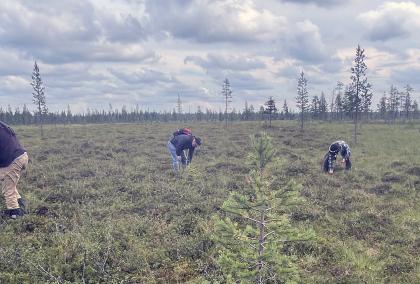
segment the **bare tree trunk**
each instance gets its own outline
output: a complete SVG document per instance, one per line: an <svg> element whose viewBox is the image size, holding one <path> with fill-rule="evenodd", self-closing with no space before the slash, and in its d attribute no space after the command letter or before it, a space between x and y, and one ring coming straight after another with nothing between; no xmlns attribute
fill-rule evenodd
<svg viewBox="0 0 420 284"><path fill-rule="evenodd" d="M260 232L258 242L259 240L258 253L258 283L262 284L264 283L263 274L264 263L263 258L264 250L264 246L265 236L264 238L265 232L265 215L264 208L261 212L260 219L259 230Z"/></svg>
<svg viewBox="0 0 420 284"><path fill-rule="evenodd" d="M303 123L304 117L304 112L302 108L301 115L301 130L303 133L304 121Z"/></svg>
<svg viewBox="0 0 420 284"><path fill-rule="evenodd" d="M354 118L354 143L357 144L357 130L358 118L357 113L358 115L358 111L356 110Z"/></svg>
<svg viewBox="0 0 420 284"><path fill-rule="evenodd" d="M225 116L225 125L226 129L228 125L227 122L227 118L228 120L227 115L227 107L228 101L226 96L226 101Z"/></svg>
<svg viewBox="0 0 420 284"><path fill-rule="evenodd" d="M41 135L42 140L44 138L43 125L42 120L40 125Z"/></svg>

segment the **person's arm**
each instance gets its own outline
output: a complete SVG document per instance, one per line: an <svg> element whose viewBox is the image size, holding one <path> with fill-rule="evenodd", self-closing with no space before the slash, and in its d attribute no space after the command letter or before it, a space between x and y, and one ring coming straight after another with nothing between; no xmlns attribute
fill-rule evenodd
<svg viewBox="0 0 420 284"><path fill-rule="evenodd" d="M188 163L191 163L193 156L195 148L194 147L190 147L192 148L189 148L189 154L188 157L189 155Z"/></svg>
<svg viewBox="0 0 420 284"><path fill-rule="evenodd" d="M188 161L184 151L182 151L181 154L181 162L183 165L187 165L188 163Z"/></svg>
<svg viewBox="0 0 420 284"><path fill-rule="evenodd" d="M345 153L343 156L342 154L343 158L343 162L344 162L349 159L350 155L350 149L348 145L346 144L344 144L343 147L343 149Z"/></svg>

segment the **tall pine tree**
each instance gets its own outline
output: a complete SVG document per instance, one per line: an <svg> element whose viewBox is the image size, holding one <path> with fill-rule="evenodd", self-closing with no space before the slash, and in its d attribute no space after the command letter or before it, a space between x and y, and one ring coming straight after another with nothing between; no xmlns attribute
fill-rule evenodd
<svg viewBox="0 0 420 284"><path fill-rule="evenodd" d="M353 67L351 69L351 82L347 92L346 93L347 95L346 102L348 105L347 107L351 114L353 114L354 126L354 143L357 144L357 127L361 111L364 109L364 100L368 101L367 100L370 95L370 91L371 87L367 80L366 73L367 67L365 63L365 56L364 51L359 44L356 50L356 54ZM370 106L371 101L368 105Z"/></svg>
<svg viewBox="0 0 420 284"><path fill-rule="evenodd" d="M35 115L37 116L39 123L40 121L41 137L43 137L43 125L45 118L45 117L48 113L48 109L46 103L45 92L44 94L45 88L42 81L39 68L36 61L35 60L34 66L31 85L33 88L33 102L36 106L36 110Z"/></svg>
<svg viewBox="0 0 420 284"><path fill-rule="evenodd" d="M301 131L303 131L304 125L304 120L305 114L308 110L309 106L309 98L307 88L307 80L304 75L305 74L302 70L298 79L297 94L296 100L297 102L297 107L300 111L301 129Z"/></svg>
<svg viewBox="0 0 420 284"><path fill-rule="evenodd" d="M285 98L282 111L284 116L284 119L289 119L289 107L288 107L286 99Z"/></svg>
<svg viewBox="0 0 420 284"><path fill-rule="evenodd" d="M410 109L412 104L411 99L411 93L413 90L413 88L409 85L407 84L405 88L405 92L403 98L403 109L405 116L405 120L409 120Z"/></svg>
<svg viewBox="0 0 420 284"><path fill-rule="evenodd" d="M232 92L229 80L227 78L223 81L222 90L222 95L224 96L225 100L225 125L227 128L228 118L228 103L231 102L232 95Z"/></svg>
<svg viewBox="0 0 420 284"><path fill-rule="evenodd" d="M394 124L398 116L400 107L401 100L400 94L397 88L393 85L391 85L389 94L388 107L391 116L391 120Z"/></svg>

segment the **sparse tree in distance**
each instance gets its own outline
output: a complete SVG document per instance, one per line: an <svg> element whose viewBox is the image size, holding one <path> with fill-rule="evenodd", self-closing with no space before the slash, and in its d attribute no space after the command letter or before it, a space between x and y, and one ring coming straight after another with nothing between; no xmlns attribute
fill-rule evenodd
<svg viewBox="0 0 420 284"><path fill-rule="evenodd" d="M381 119L387 120L388 101L388 97L387 99L385 92L384 94L381 98L377 106L378 112Z"/></svg>
<svg viewBox="0 0 420 284"><path fill-rule="evenodd" d="M33 70L31 86L33 87L33 102L36 106L36 110L35 115L39 118L41 133L41 137L43 137L43 126L44 118L48 113L48 109L46 104L46 100L44 91L45 91L40 73L40 71L36 61L34 63L34 68Z"/></svg>
<svg viewBox="0 0 420 284"><path fill-rule="evenodd" d="M328 106L325 96L323 92L321 92L321 94L319 102L319 109L320 117L323 121L324 120L327 118Z"/></svg>
<svg viewBox="0 0 420 284"><path fill-rule="evenodd" d="M286 99L285 98L282 111L285 119L288 119L289 117L289 110Z"/></svg>
<svg viewBox="0 0 420 284"><path fill-rule="evenodd" d="M357 144L357 127L359 119L359 114L363 109L363 100L365 100L370 93L371 86L367 80L366 73L367 67L365 63L365 56L364 51L359 44L356 50L356 54L353 67L351 69L351 82L349 87L346 93L346 102L348 105L347 107L351 114L353 114L354 126L354 143Z"/></svg>
<svg viewBox="0 0 420 284"><path fill-rule="evenodd" d="M361 96L361 110L364 115L364 118L365 120L369 118L369 113L371 112L372 98L373 95L371 91L371 86L369 83L363 90Z"/></svg>
<svg viewBox="0 0 420 284"><path fill-rule="evenodd" d="M345 110L344 108L344 104L342 96L342 90L344 89L344 85L342 82L338 81L336 86L335 89L335 90L337 94L335 98L333 99L335 99L334 106L335 104L335 109L337 116L340 120L343 120L343 115Z"/></svg>
<svg viewBox="0 0 420 284"><path fill-rule="evenodd" d="M298 79L297 94L296 100L297 102L297 107L300 111L301 129L301 131L303 131L304 125L304 116L307 111L308 111L309 105L309 101L307 87L307 80L304 76L304 72L302 70Z"/></svg>
<svg viewBox="0 0 420 284"><path fill-rule="evenodd" d="M265 111L269 116L269 124L271 129L272 123L272 115L276 113L277 112L277 108L276 108L274 99L270 96L269 100L265 103Z"/></svg>
<svg viewBox="0 0 420 284"><path fill-rule="evenodd" d="M177 103L177 107L178 119L181 120L182 120L182 103L179 93L178 95Z"/></svg>
<svg viewBox="0 0 420 284"><path fill-rule="evenodd" d="M388 109L390 113L392 123L395 123L395 121L398 115L400 106L400 95L398 89L393 85L391 85L389 93L388 105Z"/></svg>
<svg viewBox="0 0 420 284"><path fill-rule="evenodd" d="M317 119L318 118L319 110L319 99L317 95L316 95L312 97L312 100L310 106L310 110L313 119Z"/></svg>
<svg viewBox="0 0 420 284"><path fill-rule="evenodd" d="M245 107L243 111L243 115L242 116L243 120L249 120L251 117L251 110L249 106L248 108L248 103L249 102L245 101Z"/></svg>
<svg viewBox="0 0 420 284"><path fill-rule="evenodd" d="M419 109L418 104L416 100L414 100L412 106L411 105L412 115L413 119L417 119L419 115Z"/></svg>
<svg viewBox="0 0 420 284"><path fill-rule="evenodd" d="M197 108L196 117L197 121L201 121L203 119L203 115L204 115L203 111L202 111L200 106L197 106Z"/></svg>
<svg viewBox="0 0 420 284"><path fill-rule="evenodd" d="M403 98L403 110L405 114L405 120L409 120L410 109L412 104L411 99L411 93L413 90L413 89L408 83L405 87L405 92Z"/></svg>
<svg viewBox="0 0 420 284"><path fill-rule="evenodd" d="M228 103L231 102L232 94L232 92L229 80L226 78L223 83L222 88L222 95L224 96L225 100L225 125L227 129L228 117Z"/></svg>

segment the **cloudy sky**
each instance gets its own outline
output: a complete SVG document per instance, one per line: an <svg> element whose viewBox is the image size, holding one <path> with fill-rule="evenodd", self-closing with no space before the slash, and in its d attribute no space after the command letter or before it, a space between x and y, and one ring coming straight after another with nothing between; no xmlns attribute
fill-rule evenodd
<svg viewBox="0 0 420 284"><path fill-rule="evenodd" d="M51 1L40 0L1 0L0 5L0 106L22 107L25 103L33 110L31 79L34 61L38 62L46 90L47 103L51 111L66 109L68 104L74 112L82 112L89 108L104 109L126 106L129 110L137 105L142 109L172 111L180 94L184 110L196 111L197 106L217 110L224 105L221 91L224 78L230 79L233 95L232 107L242 109L246 100L257 108L272 95L280 106L285 98L294 108L298 73L304 69L311 97L324 92L329 99L337 81L349 82L350 70L358 43L365 49L368 79L372 84L376 100L394 84L401 90L408 83L415 89L414 96L419 100L420 86L420 1L348 0L94 0Z"/></svg>

